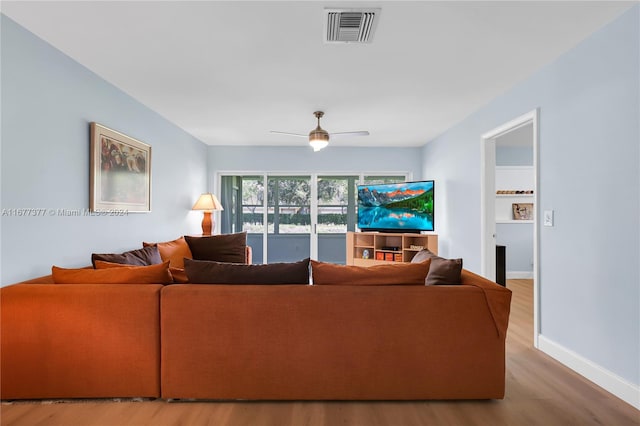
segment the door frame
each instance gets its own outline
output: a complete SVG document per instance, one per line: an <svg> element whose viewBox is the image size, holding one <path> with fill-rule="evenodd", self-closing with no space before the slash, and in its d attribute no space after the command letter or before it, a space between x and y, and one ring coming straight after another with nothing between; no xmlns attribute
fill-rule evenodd
<svg viewBox="0 0 640 426"><path fill-rule="evenodd" d="M484 133L481 137L481 261L482 275L495 280L495 249L491 249L495 244L495 139L505 134L528 124L532 124L533 142L534 204L533 245L533 344L536 349L539 345L538 338L540 329L539 300L540 278L539 269L539 225L541 216L539 198L539 109L537 108Z"/></svg>

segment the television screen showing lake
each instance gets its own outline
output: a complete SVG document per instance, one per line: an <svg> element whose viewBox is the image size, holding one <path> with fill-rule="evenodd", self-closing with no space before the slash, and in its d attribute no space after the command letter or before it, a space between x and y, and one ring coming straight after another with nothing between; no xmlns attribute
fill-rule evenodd
<svg viewBox="0 0 640 426"><path fill-rule="evenodd" d="M361 229L368 229L419 230L433 230L433 217L429 214L401 208L392 209L388 209L384 207L359 207L359 215L358 227Z"/></svg>
<svg viewBox="0 0 640 426"><path fill-rule="evenodd" d="M434 181L423 181L421 182L410 182L390 184L364 185L358 186L358 228L367 230L434 231Z"/></svg>

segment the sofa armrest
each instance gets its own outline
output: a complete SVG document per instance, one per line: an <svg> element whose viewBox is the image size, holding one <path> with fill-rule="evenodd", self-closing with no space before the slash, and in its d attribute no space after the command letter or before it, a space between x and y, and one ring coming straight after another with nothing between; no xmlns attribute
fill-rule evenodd
<svg viewBox="0 0 640 426"><path fill-rule="evenodd" d="M510 311L510 305L512 294L511 290L465 269L463 269L461 274L462 284L474 286L479 288L483 291L487 305L495 324L498 335L504 339L507 330Z"/></svg>

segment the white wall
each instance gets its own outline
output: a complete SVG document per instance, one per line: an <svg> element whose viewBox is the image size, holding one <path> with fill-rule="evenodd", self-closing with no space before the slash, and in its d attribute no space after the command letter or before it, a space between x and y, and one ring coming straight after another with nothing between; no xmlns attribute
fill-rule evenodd
<svg viewBox="0 0 640 426"><path fill-rule="evenodd" d="M602 369L611 380L637 392L640 381L640 218L640 82L640 5L635 7L523 82L490 103L424 147L423 170L438 181L437 196L441 207L436 213L443 256L464 257L465 265L472 270L480 271L481 226L480 221L480 135L535 108L540 108L539 187L540 209L555 209L555 227L540 227L540 312L542 337L563 349L565 354L583 359Z"/></svg>
<svg viewBox="0 0 640 426"><path fill-rule="evenodd" d="M52 265L73 267L89 265L91 252L118 252L141 247L142 241L167 240L198 230L201 216L189 210L199 194L207 190L207 151L205 145L49 45L2 14L1 29L1 103L2 107L1 152L1 187L0 206L7 213L1 217L1 284L5 285L50 273ZM152 212L132 214L125 217L105 217L17 216L10 213L11 209L37 208L54 209L83 209L89 207L89 124L92 120L152 145Z"/></svg>

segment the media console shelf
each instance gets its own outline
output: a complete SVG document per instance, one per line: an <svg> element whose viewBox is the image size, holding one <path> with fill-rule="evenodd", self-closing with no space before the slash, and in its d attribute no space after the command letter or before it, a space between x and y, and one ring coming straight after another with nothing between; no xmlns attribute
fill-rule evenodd
<svg viewBox="0 0 640 426"><path fill-rule="evenodd" d="M438 234L394 233L370 232L348 232L346 240L347 265L370 266L395 262L410 262L417 252L425 248L436 254L438 253Z"/></svg>

